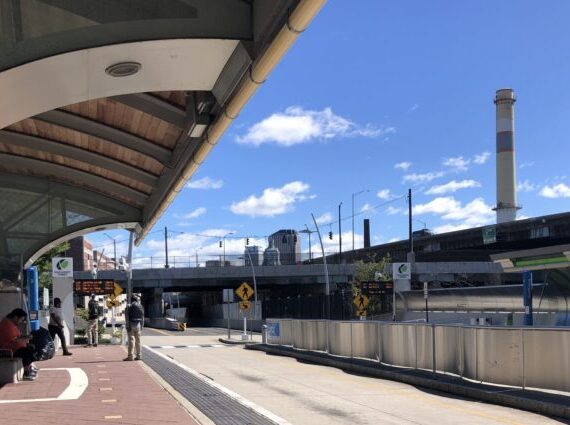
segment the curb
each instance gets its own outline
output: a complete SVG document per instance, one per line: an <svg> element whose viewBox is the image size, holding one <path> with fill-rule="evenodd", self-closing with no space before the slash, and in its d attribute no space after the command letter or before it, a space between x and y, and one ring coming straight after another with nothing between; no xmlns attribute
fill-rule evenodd
<svg viewBox="0 0 570 425"><path fill-rule="evenodd" d="M457 395L467 398L474 399L558 418L570 419L570 397L530 390L524 390L517 388L507 388L469 382L457 377L439 374L434 377L432 372L410 369L403 369L382 365L371 360L340 357L324 353L297 349L290 347L276 346L264 344L251 344L244 347L248 349L262 351L268 354L285 356L308 362L337 368L347 371L384 379L402 382L410 385L422 387Z"/></svg>
<svg viewBox="0 0 570 425"><path fill-rule="evenodd" d="M256 345L261 344L260 342L248 340L243 341L239 340L230 340L232 339L218 338L219 342L230 345Z"/></svg>

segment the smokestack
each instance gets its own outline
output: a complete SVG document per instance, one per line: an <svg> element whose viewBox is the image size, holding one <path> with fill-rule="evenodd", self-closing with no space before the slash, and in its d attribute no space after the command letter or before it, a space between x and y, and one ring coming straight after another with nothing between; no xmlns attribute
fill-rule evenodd
<svg viewBox="0 0 570 425"><path fill-rule="evenodd" d="M364 232L363 230L364 236L364 248L370 248L370 224L369 219L364 219Z"/></svg>
<svg viewBox="0 0 570 425"><path fill-rule="evenodd" d="M521 208L517 205L516 194L516 177L515 158L514 135L514 104L516 100L513 89L500 89L496 91L496 96L494 102L496 105L496 165L497 203L494 209L497 214L497 224L516 220L516 212Z"/></svg>

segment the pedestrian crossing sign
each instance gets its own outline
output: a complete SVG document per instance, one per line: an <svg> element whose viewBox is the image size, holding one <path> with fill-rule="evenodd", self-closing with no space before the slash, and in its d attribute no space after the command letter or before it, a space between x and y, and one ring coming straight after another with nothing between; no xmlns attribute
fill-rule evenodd
<svg viewBox="0 0 570 425"><path fill-rule="evenodd" d="M360 294L356 296L355 297L353 301L359 311L365 310L369 303L369 299L366 295Z"/></svg>
<svg viewBox="0 0 570 425"><path fill-rule="evenodd" d="M254 292L252 288L245 282L244 282L237 288L235 292L238 297L243 301L247 301L253 296Z"/></svg>

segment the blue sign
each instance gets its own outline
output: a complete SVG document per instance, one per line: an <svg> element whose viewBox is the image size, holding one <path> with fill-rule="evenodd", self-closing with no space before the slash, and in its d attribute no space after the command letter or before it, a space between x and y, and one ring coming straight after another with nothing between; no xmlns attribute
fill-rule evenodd
<svg viewBox="0 0 570 425"><path fill-rule="evenodd" d="M273 338L279 338L280 336L280 324L279 322L276 322L272 323L268 323L267 326L267 333L268 337Z"/></svg>

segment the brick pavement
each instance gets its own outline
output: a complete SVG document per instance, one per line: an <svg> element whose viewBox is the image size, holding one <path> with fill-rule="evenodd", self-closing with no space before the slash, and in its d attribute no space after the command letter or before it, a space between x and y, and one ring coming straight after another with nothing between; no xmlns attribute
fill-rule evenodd
<svg viewBox="0 0 570 425"><path fill-rule="evenodd" d="M127 424L136 425L157 424L188 425L197 424L182 406L165 390L146 373L140 362L122 362L127 353L119 346L99 346L95 348L72 347L73 356L63 358L60 351L52 360L35 363L41 369L36 381L10 384L0 387L0 400L27 400L39 398L56 398L69 384L71 375L65 370L41 370L51 368L81 368L88 377L88 385L84 393L76 400L36 401L0 404L0 424L12 425L17 423L74 425L89 424Z"/></svg>

